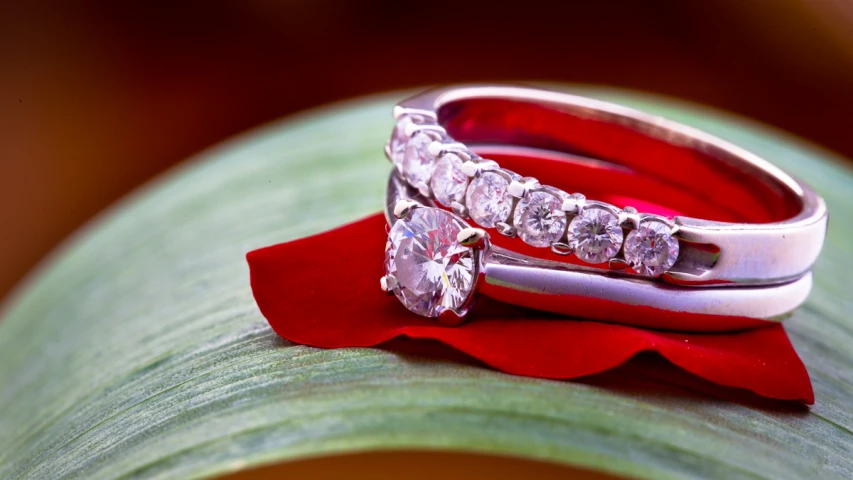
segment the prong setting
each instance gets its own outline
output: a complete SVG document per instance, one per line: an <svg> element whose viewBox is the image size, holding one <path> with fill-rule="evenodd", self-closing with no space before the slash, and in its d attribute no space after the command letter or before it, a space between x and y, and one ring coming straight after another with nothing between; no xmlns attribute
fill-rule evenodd
<svg viewBox="0 0 853 480"><path fill-rule="evenodd" d="M379 283L383 290L392 291L400 302L413 313L432 318L446 318L447 324L458 325L472 305L478 283L482 280L483 260L489 245L486 231L479 228L472 228L456 215L441 209L432 207L419 207L420 203L399 203L400 214L406 214L396 222L389 233L385 251L385 275ZM432 268L429 273L423 269L420 259L429 257L442 272L438 276ZM452 310L448 314L445 309Z"/></svg>
<svg viewBox="0 0 853 480"><path fill-rule="evenodd" d="M462 204L458 202L452 202L450 207L453 212L459 216L463 218L469 218L467 207Z"/></svg>
<svg viewBox="0 0 853 480"><path fill-rule="evenodd" d="M496 224L496 228L499 234L512 238L516 237L517 233L515 227L507 223L503 222L499 222Z"/></svg>
<svg viewBox="0 0 853 480"><path fill-rule="evenodd" d="M380 287L383 293L387 295L393 295L393 289L396 284L396 280L393 276L385 275L380 278Z"/></svg>
<svg viewBox="0 0 853 480"><path fill-rule="evenodd" d="M406 135L410 138L419 132L425 132L431 135L436 140L443 138L446 134L446 130L441 126L433 124L424 124L410 123L406 125L405 130Z"/></svg>
<svg viewBox="0 0 853 480"><path fill-rule="evenodd" d="M516 198L524 198L530 190L539 187L540 185L538 180L532 177L525 177L521 178L514 178L510 184L509 191L512 196Z"/></svg>
<svg viewBox="0 0 853 480"><path fill-rule="evenodd" d="M572 213L579 214L585 205L586 203L586 197L582 194L578 193L574 193L567 196L564 200L562 206L562 210L568 213Z"/></svg>
<svg viewBox="0 0 853 480"><path fill-rule="evenodd" d="M416 185L416 188L421 195L425 197L431 197L431 191L428 185L422 182L421 182Z"/></svg>
<svg viewBox="0 0 853 480"><path fill-rule="evenodd" d="M636 208L630 206L626 206L619 214L619 220L620 224L626 227L630 228L635 229L639 228L640 216Z"/></svg>
<svg viewBox="0 0 853 480"><path fill-rule="evenodd" d="M394 215L397 219L401 219L406 217L415 209L423 207L421 204L413 200L407 199L402 199L397 202L394 207Z"/></svg>
<svg viewBox="0 0 853 480"><path fill-rule="evenodd" d="M482 158L449 136L445 128L437 123L436 116L417 109L395 110L397 133L385 147L385 152L400 171L400 175L429 207L434 203L447 208L463 219L470 219L480 227L495 228L500 236L518 237L531 246L548 248L558 256L575 255L582 261L618 271L632 268L642 275L660 277L659 269L639 271L626 256L627 236L649 222L659 222L666 225L670 237L676 235L680 227L670 219L656 215L642 214L629 205L621 209L605 203L589 200L581 193L570 194L551 186L541 184L535 177L525 177L503 168L495 161ZM616 225L623 235L613 233L603 236L591 222L603 222L601 209L616 217ZM399 201L393 208L394 216L399 219L410 216L411 211L422 206L418 201ZM465 230L471 238L459 238L459 242L479 248L485 241ZM402 137L407 141L402 163L398 160L399 152L392 142ZM553 195L557 199L549 199L545 194ZM485 238L485 229L480 236Z"/></svg>
<svg viewBox="0 0 853 480"><path fill-rule="evenodd" d="M469 248L483 248L488 237L488 233L484 229L478 228L466 228L457 233L457 241L462 245Z"/></svg>
<svg viewBox="0 0 853 480"><path fill-rule="evenodd" d="M498 164L492 160L484 159L480 159L478 160L473 160L463 163L462 169L465 174L470 177L475 177L480 171L497 170L501 170Z"/></svg>

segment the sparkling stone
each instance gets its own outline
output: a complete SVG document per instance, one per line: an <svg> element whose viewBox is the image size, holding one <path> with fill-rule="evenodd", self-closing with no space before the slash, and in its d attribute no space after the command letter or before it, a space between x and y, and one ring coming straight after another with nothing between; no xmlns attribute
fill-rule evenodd
<svg viewBox="0 0 853 480"><path fill-rule="evenodd" d="M555 195L544 191L532 191L519 201L514 214L513 220L517 235L527 244L537 247L546 247L561 239L566 229L566 215L561 208L563 200Z"/></svg>
<svg viewBox="0 0 853 480"><path fill-rule="evenodd" d="M404 116L398 119L394 129L393 130L390 142L390 148L391 160L401 174L406 145L409 139L406 135L406 127L413 122L409 116Z"/></svg>
<svg viewBox="0 0 853 480"><path fill-rule="evenodd" d="M450 207L453 202L462 203L465 193L468 181L468 177L462 170L463 161L457 154L451 153L446 153L439 158L431 178L430 186L437 202L443 206Z"/></svg>
<svg viewBox="0 0 853 480"><path fill-rule="evenodd" d="M587 208L570 222L568 230L568 242L578 258L585 262L595 264L606 262L615 256L621 247L623 240L623 231L619 224L618 216L602 208Z"/></svg>
<svg viewBox="0 0 853 480"><path fill-rule="evenodd" d="M473 290L475 275L475 259L473 251L457 242L458 233L469 226L451 213L435 208L416 208L406 218L398 220L389 232L385 255L385 273L393 279L387 283L402 304L414 313L428 317L438 317L442 307L456 309L463 305Z"/></svg>
<svg viewBox="0 0 853 480"><path fill-rule="evenodd" d="M505 222L508 218L512 208L513 198L508 191L510 182L501 175L495 172L483 171L471 181L466 194L466 200L469 216L478 224L483 227L492 228L499 222Z"/></svg>
<svg viewBox="0 0 853 480"><path fill-rule="evenodd" d="M431 136L423 132L418 132L410 138L406 145L403 163L403 171L404 175L411 185L416 187L422 184L428 186L436 164L436 159L429 151L429 145L434 141Z"/></svg>
<svg viewBox="0 0 853 480"><path fill-rule="evenodd" d="M679 244L677 239L671 236L671 228L663 222L654 220L645 220L640 223L639 228L630 232L626 238L624 251L625 259L638 273L655 276L659 275L671 268L677 259L679 251Z"/></svg>

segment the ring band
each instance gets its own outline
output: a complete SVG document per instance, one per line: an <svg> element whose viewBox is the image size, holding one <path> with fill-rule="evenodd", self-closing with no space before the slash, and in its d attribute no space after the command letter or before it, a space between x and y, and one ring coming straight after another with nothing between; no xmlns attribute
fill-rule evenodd
<svg viewBox="0 0 853 480"><path fill-rule="evenodd" d="M466 298L433 307L427 315L462 319L476 291L503 301L563 314L661 328L689 330L721 330L750 327L781 318L804 301L811 286L811 268L822 248L828 216L824 201L809 188L766 161L742 149L690 127L613 104L555 92L508 86L461 86L432 90L403 101L393 110L397 124L385 151L396 167L388 187L389 223L394 223L393 207L400 200L416 200L427 208L439 205L452 210L466 226L468 217L475 224L535 247L550 247L555 259L533 259L512 250L495 246L484 248ZM518 148L602 160L707 198L760 223L734 222L678 216L667 218L570 194L507 170L477 154L512 155ZM588 267L557 261L568 253L591 265L604 264L604 268Z"/></svg>

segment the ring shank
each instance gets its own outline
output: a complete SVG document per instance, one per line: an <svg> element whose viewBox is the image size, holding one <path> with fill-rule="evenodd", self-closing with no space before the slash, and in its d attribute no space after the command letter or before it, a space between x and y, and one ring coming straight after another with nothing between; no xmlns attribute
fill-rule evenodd
<svg viewBox="0 0 853 480"><path fill-rule="evenodd" d="M812 276L810 272L793 281L776 285L729 288L685 288L615 272L529 257L493 245L484 257L482 275L477 288L477 293L508 303L564 315L653 328L688 331L725 331L758 327L778 322L805 301L812 284ZM426 205L432 205L431 201L407 185L395 169L390 175L386 192L386 219L391 226L396 222L394 207L399 200L410 199Z"/></svg>
<svg viewBox="0 0 853 480"><path fill-rule="evenodd" d="M673 186L693 192L741 214L744 222L737 223L680 216L673 218L683 245L679 261L662 278L665 282L688 286L750 286L788 283L805 276L820 254L826 230L827 212L824 201L807 187L768 162L745 150L693 128L625 107L572 95L535 89L509 86L463 86L432 90L402 102L395 110L395 117L409 113L418 113L436 118L454 139L473 145L480 143L537 148L586 156L625 166L642 175L654 177Z"/></svg>

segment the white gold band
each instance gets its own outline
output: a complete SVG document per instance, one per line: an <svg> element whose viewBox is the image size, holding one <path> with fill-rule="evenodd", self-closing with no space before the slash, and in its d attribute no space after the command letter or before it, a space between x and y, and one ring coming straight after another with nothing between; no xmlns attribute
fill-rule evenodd
<svg viewBox="0 0 853 480"><path fill-rule="evenodd" d="M396 167L388 188L388 205L402 198L415 198L425 206L440 205L478 226L554 252L554 261L535 260L495 246L489 249L478 272L486 277L479 285L481 292L505 301L566 314L647 325L656 327L718 330L753 326L757 319L777 319L803 302L811 285L810 269L821 251L828 215L824 201L807 187L759 157L698 130L627 108L576 96L528 88L500 86L460 86L429 91L401 102L393 111L397 124L385 151ZM753 190L773 216L767 223L731 223L679 216L670 219L596 201L545 185L538 180L502 168L484 153L518 148L539 149L570 155L579 152L649 174L658 174L669 182L714 195L712 184L742 184ZM569 253L589 264L605 264L607 268L587 268L556 261ZM588 305L607 303L600 315ZM680 161L679 168L660 168L667 162ZM639 155L643 149L658 152L658 156Z"/></svg>

